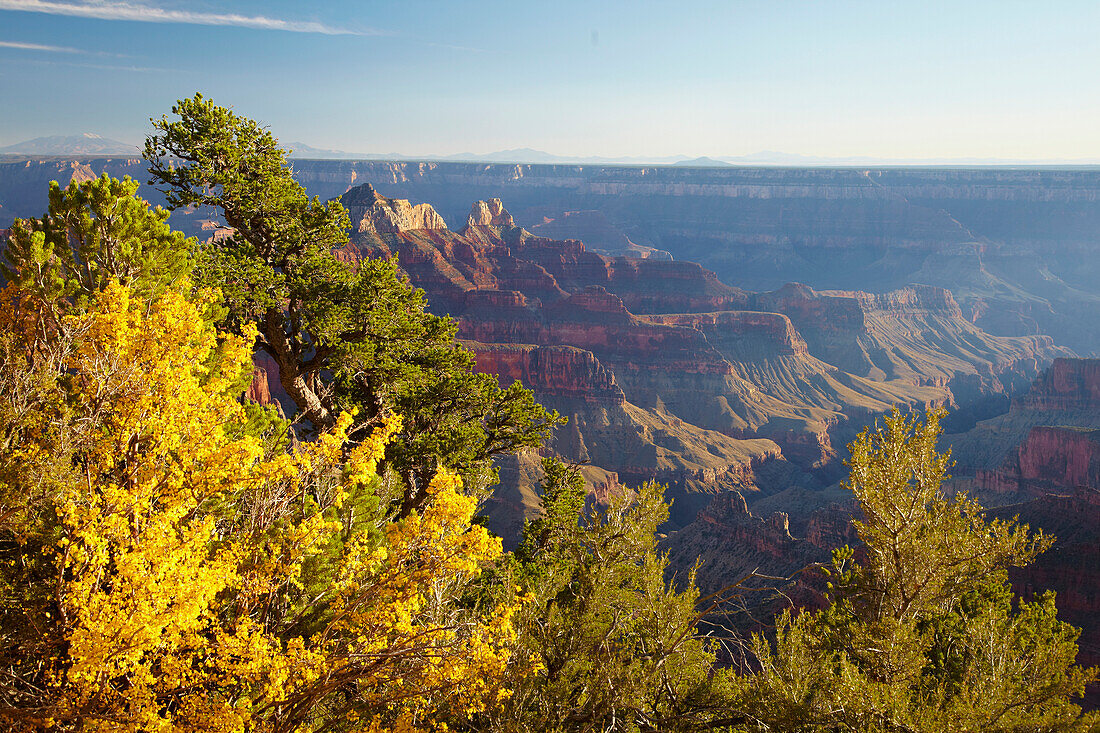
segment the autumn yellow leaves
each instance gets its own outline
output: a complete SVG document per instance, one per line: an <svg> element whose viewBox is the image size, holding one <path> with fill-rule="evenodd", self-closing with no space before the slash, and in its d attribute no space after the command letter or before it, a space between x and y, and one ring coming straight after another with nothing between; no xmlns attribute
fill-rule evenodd
<svg viewBox="0 0 1100 733"><path fill-rule="evenodd" d="M252 370L250 339L217 332L202 316L215 295L176 287L148 303L114 280L92 298L85 311L66 313L52 329L41 322L34 298L8 287L4 320L6 369L35 369L39 375L35 408L10 417L5 428L19 432L18 448L3 458L5 522L24 539L17 562L32 570L41 592L6 612L7 644L30 635L26 643L49 656L18 668L26 704L0 712L9 728L35 730L53 725L91 730L308 730L341 703L364 730L418 730L426 717L471 715L508 690L500 686L513 639L514 602L482 615L457 603L467 585L501 553L500 540L471 522L477 501L462 494L459 477L445 470L436 475L423 510L391 523L380 506L362 527L348 520L377 482L376 466L400 418L389 418L357 445L347 439L350 416L343 416L334 429L292 451L265 456L258 436L231 434L244 418L237 385ZM69 466L36 490L62 449Z"/></svg>

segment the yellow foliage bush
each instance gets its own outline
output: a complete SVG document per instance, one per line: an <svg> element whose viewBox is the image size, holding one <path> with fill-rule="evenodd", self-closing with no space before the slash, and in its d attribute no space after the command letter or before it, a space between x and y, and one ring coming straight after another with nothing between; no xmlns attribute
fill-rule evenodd
<svg viewBox="0 0 1100 733"><path fill-rule="evenodd" d="M231 437L244 418L235 385L251 370L251 338L219 335L202 318L213 294L189 298L173 290L146 304L115 282L96 296L87 313L66 316L67 342L51 383L36 382L43 396L32 410L9 404L0 409L3 433L21 443L0 465L0 529L12 550L3 559L3 664L14 671L0 719L13 730L279 731L325 729L417 731L431 728L435 721L468 719L508 692L500 685L514 640L513 605L480 614L457 603L465 587L502 553L499 540L471 522L477 503L462 493L458 476L442 470L431 484L431 498L421 512L390 523L380 510L368 531L353 532L348 502L377 486L377 461L400 419L392 418L355 446L348 438L348 415L333 430L287 454L265 457L255 436ZM15 380L49 341L9 288L5 318L5 380ZM53 471L52 491L31 490L43 471ZM320 591L308 576L319 567L330 568ZM62 447L72 470L51 469ZM18 497L39 496L37 505Z"/></svg>

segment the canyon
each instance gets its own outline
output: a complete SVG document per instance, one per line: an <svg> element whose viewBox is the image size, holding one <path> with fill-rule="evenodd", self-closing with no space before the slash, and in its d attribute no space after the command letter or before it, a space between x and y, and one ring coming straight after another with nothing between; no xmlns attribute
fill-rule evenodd
<svg viewBox="0 0 1100 733"><path fill-rule="evenodd" d="M1053 357L1095 352L1100 345L1095 247L1100 239L1100 171L1088 169L698 168L294 160L295 177L314 195L343 198L355 223L357 247L369 238L371 254L400 254L402 265L438 311L463 316L463 337L473 342L568 345L588 351L615 376L630 405L667 412L683 422L733 437L771 439L804 469L829 465L856 424L891 404L949 404L955 409L950 427L959 432L1008 409L1009 403ZM82 181L102 173L146 179L145 162L137 157L0 160L0 226L45 210L48 181ZM204 239L225 235L208 211L173 212L172 225ZM140 189L154 204L164 202L155 188Z"/></svg>
<svg viewBox="0 0 1100 733"><path fill-rule="evenodd" d="M295 174L312 195L341 198L352 220L351 240L340 258L395 257L414 285L425 290L432 311L456 317L462 342L503 385L519 379L547 406L570 418L546 450L579 464L594 501L651 479L665 483L674 506L662 540L676 574L686 572L701 558L698 583L708 593L755 569L780 576L828 558L831 547L853 542L851 496L839 488L847 442L889 408L950 407L944 440L955 461L948 490L969 492L999 517L1020 519L1059 538L1052 551L1011 577L1023 594L1055 589L1063 616L1082 628L1081 661L1100 663L1100 390L1100 360L1075 356L1100 353L1100 172L1088 169L833 169L621 167L295 160ZM146 177L140 158L0 160L0 225L45 211L47 181L85 180L101 173ZM522 453L499 462L501 482L483 508L490 525L511 545L538 504L539 455ZM226 235L208 211L174 212L171 224L205 240ZM258 363L250 397L290 409L269 363ZM812 605L817 590L803 582L790 592ZM162 201L155 189L141 189L154 204Z"/></svg>
<svg viewBox="0 0 1100 733"><path fill-rule="evenodd" d="M736 490L753 502L798 491L818 494L792 514L801 529L805 512L833 497L829 489L842 474L842 449L866 423L896 404L920 409L936 405L956 406L994 397L1005 399L1055 358L1070 353L1047 336L993 336L969 321L949 292L932 286L911 286L879 295L857 291L816 291L802 284L756 293L729 285L699 264L653 256L599 254L577 239L556 240L521 228L500 198L473 201L462 229L454 230L427 204L391 198L366 183L342 195L352 223L350 243L337 254L350 262L362 257L395 257L414 285L426 291L431 308L456 318L463 343L476 355L479 370L495 374L503 385L520 379L542 402L570 419L549 448L565 458L611 472L626 485L652 479L668 484L673 506L670 529L687 527L715 496ZM504 483L499 491L533 498L532 489Z"/></svg>
<svg viewBox="0 0 1100 733"><path fill-rule="evenodd" d="M788 168L742 167L700 169L663 166L536 165L296 159L295 175L310 193L327 200L367 182L394 198L430 204L443 220L459 227L465 221L472 201L505 200L516 224L537 235L560 239L578 238L599 254L696 261L731 285L757 291L772 291L794 281L818 290L856 290L882 293L920 283L949 290L967 318L992 335L1046 335L1082 354L1100 351L1100 262L1092 255L1100 241L1100 170L1093 168ZM137 157L70 159L0 159L0 228L15 218L42 214L48 180L65 183L103 173L146 180L145 164ZM175 213L174 226L197 233L208 216L202 212ZM143 192L154 204L163 199L149 188Z"/></svg>
<svg viewBox="0 0 1100 733"><path fill-rule="evenodd" d="M1061 539L1038 563L1011 575L1017 590L1026 595L1053 588L1066 617L1083 628L1081 662L1100 662L1100 580L1094 570L1100 549L1100 483L1100 360L1079 359L1048 335L993 336L971 320L949 289L913 284L879 294L856 290L819 290L798 283L759 293L728 285L699 264L650 256L599 254L576 239L556 240L522 229L498 198L473 202L465 227L456 232L444 227L394 230L389 212L404 207L365 184L346 196L355 232L344 256L394 256L435 306L455 317L480 370L496 374L503 385L518 379L570 420L550 449L586 466L593 494L653 478L667 484L673 509L663 542L673 574L683 575L698 566L696 580L703 593L712 593L753 572L781 578L829 559L831 548L858 542L849 521L857 509L841 487L843 447L859 429L894 404L919 408L940 404L972 411L945 440L959 458L949 490L968 490L1003 518L1015 517ZM504 533L515 531L537 497L532 459L516 458L489 506L490 521ZM762 602L821 603L821 581L810 572L786 581L769 580L777 593ZM1005 414L982 418L1008 405Z"/></svg>

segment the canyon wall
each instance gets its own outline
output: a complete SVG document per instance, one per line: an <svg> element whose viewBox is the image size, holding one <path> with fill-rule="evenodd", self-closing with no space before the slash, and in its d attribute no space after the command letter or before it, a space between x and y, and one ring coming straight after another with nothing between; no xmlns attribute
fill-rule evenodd
<svg viewBox="0 0 1100 733"><path fill-rule="evenodd" d="M693 169L676 167L533 165L413 162L294 160L295 174L311 194L330 199L366 182L395 199L432 204L434 212L455 229L467 221L471 201L505 200L517 225L554 239L588 238L602 254L673 258L701 263L731 285L765 292L797 280L813 288L885 292L918 283L950 289L966 317L995 335L1047 335L1080 353L1100 352L1100 258L1095 256L1100 239L1100 171L1092 169L994 168L968 169L936 168L737 168ZM148 180L140 158L91 158L75 160L42 159L0 162L0 228L17 216L40 215L46 206L46 183L54 178L63 184L105 172ZM174 224L196 235L210 212L175 213ZM157 204L163 199L146 186L141 193Z"/></svg>
<svg viewBox="0 0 1100 733"><path fill-rule="evenodd" d="M540 400L571 419L551 446L560 455L614 472L626 483L657 479L670 485L675 527L689 524L715 493L736 489L755 499L798 486L826 486L841 474L840 449L869 421L894 405L921 407L959 403L953 389L983 395L1004 393L999 375L1019 373L1029 380L1060 351L1047 338L990 336L966 319L948 291L926 285L876 295L859 291L818 293L808 286L791 285L772 293L754 293L730 286L699 264L680 260L600 255L576 239L557 240L527 232L497 197L473 202L460 231L414 219L410 202L390 199L366 184L345 194L354 229L341 257L396 257L414 285L425 289L432 309L457 318L460 336L476 356L478 369L495 374L503 385L518 380L533 389ZM872 362L860 375L827 360L854 350Z"/></svg>

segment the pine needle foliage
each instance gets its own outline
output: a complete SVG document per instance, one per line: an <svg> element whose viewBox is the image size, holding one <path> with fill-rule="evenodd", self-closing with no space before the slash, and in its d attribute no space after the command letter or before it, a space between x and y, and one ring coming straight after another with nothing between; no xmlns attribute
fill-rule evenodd
<svg viewBox="0 0 1100 733"><path fill-rule="evenodd" d="M473 372L474 356L455 342L456 323L427 312L423 292L411 287L394 260L362 259L353 265L336 257L335 250L347 245L348 216L339 202L311 199L297 181L275 136L255 122L198 95L178 102L169 116L153 121L156 133L148 139L145 153L154 183L164 192L171 207L209 206L222 215L234 234L203 249L199 258L199 281L222 289L229 314L227 326L237 333L251 323L259 333L258 345L277 362L280 382L314 432L331 429L341 411L354 411L365 429L392 413L402 415L403 431L388 446L384 463L406 484L399 511L405 515L423 503L430 480L441 466L457 470L470 482L488 473L491 457L541 445L561 419L543 409L519 383L501 389L493 376Z"/></svg>
<svg viewBox="0 0 1100 733"><path fill-rule="evenodd" d="M725 673L714 669L715 649L697 633L697 592L690 577L679 591L666 579L667 559L657 548L656 530L669 514L660 484L648 483L637 490L612 497L607 505L585 509L585 485L577 471L550 457L543 462L542 517L528 523L517 556L521 577L533 599L519 612L519 655L530 659L534 668L513 683L513 693L496 713L495 728L516 731L672 731L706 729L724 715L721 693Z"/></svg>
<svg viewBox="0 0 1100 733"><path fill-rule="evenodd" d="M1013 596L1006 569L1030 564L1054 540L1013 521L987 520L980 505L962 494L947 497L941 488L951 459L936 450L943 410L931 410L924 420L895 411L879 425L862 433L851 446L850 477L846 483L858 499L862 517L855 523L863 546L835 550L829 606L821 611L782 615L773 643L757 636L754 647L761 671L742 679L743 709L750 730L807 731L1092 731L1100 722L1074 703L1097 672L1075 666L1078 631L1057 619L1053 592L1027 602Z"/></svg>

